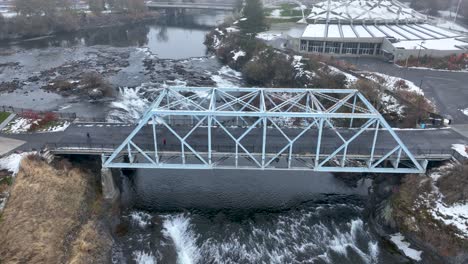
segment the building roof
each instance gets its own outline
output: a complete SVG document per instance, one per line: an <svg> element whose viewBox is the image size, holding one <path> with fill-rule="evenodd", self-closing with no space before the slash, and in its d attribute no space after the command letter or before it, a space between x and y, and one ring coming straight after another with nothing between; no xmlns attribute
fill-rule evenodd
<svg viewBox="0 0 468 264"><path fill-rule="evenodd" d="M390 38L400 41L415 40L440 39L460 37L460 34L436 27L427 23L399 24L378 25L348 24L335 24L319 23L317 24L309 24L304 31L301 37L305 38L341 39L360 39L364 38L368 39L375 38L375 39Z"/></svg>
<svg viewBox="0 0 468 264"><path fill-rule="evenodd" d="M420 22L424 21L428 18L424 15L423 15L395 0L327 0L315 4L312 8L311 13L306 20L313 21L324 21L331 22L336 21L374 23L380 23L415 22Z"/></svg>

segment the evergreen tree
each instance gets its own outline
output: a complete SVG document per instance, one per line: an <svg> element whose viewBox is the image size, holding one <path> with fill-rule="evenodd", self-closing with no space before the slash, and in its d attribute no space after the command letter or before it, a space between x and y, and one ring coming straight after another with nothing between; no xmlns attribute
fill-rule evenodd
<svg viewBox="0 0 468 264"><path fill-rule="evenodd" d="M254 35L260 32L264 31L268 28L266 23L265 18L263 7L261 0L247 0L242 12L243 16L240 20L239 24L241 31L245 33Z"/></svg>

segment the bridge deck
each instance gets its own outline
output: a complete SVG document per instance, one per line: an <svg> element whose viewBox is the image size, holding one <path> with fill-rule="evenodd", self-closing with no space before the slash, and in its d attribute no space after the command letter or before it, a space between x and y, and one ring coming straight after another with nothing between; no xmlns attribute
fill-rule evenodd
<svg viewBox="0 0 468 264"><path fill-rule="evenodd" d="M50 142L49 147L54 153L71 154L94 154L109 153L120 145L123 140L130 134L136 125L131 124L102 124L83 123L71 125L58 140ZM468 139L451 129L428 129L426 130L395 130L398 135L416 158L421 159L437 160L450 158L453 153L451 149L452 144L466 144ZM213 128L212 133L214 139L212 143L213 151L220 153L235 153L235 144L231 138L219 128ZM178 140L165 128L158 126L158 142L160 150L167 153L181 153L181 147ZM317 133L317 129L311 129L294 144L294 153L301 153L305 155L315 153ZM240 142L252 153L261 152L262 144L262 129L254 129ZM348 153L355 156L364 155L370 150L366 147L373 138L373 131L365 132L357 139L355 144L350 145ZM283 148L287 142L282 134L274 128L269 128L267 132L269 137L267 152L275 153ZM144 150L154 150L152 127L146 126L141 131L133 142ZM194 132L188 141L197 151L203 152L207 151L207 129L201 129ZM341 143L338 137L329 136L334 133L323 133L329 137L322 139L321 148L321 153L325 155L333 152ZM391 136L381 133L379 143L376 147L375 157L382 155L393 148ZM301 131L294 128L288 128L283 131L292 139ZM190 127L181 126L176 128L179 135L184 136L190 131ZM346 138L356 133L350 129L340 129L339 133ZM246 131L242 128L229 128L231 134L239 136ZM161 144L164 137L166 145ZM87 133L91 135L87 139Z"/></svg>

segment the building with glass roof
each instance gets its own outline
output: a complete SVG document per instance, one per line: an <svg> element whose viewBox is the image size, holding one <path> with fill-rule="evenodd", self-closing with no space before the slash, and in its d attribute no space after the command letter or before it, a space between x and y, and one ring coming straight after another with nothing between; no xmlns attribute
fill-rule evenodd
<svg viewBox="0 0 468 264"><path fill-rule="evenodd" d="M397 1L391 0L327 0L313 5L310 15L301 23L307 22L301 35L295 35L297 49L303 53L318 53L345 56L367 55L372 56L384 56L390 59L405 59L411 55L418 56L427 55L437 57L468 52L468 41L462 33L440 28L430 23L427 17Z"/></svg>

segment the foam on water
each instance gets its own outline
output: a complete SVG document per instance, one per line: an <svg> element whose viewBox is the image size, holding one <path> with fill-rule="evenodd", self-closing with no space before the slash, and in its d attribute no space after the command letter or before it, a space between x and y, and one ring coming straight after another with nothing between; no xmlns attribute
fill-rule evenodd
<svg viewBox="0 0 468 264"><path fill-rule="evenodd" d="M112 110L108 113L108 121L113 122L130 122L138 119L141 115L148 107L151 103L144 96L145 91L142 86L133 89L131 88L119 88L119 96L116 101L111 103Z"/></svg>
<svg viewBox="0 0 468 264"><path fill-rule="evenodd" d="M149 225L150 224L151 216L150 214L143 212L139 211L135 211L130 214L130 217L132 222L137 224L141 227L143 228Z"/></svg>
<svg viewBox="0 0 468 264"><path fill-rule="evenodd" d="M211 78L216 84L217 87L236 87L240 85L241 83L242 78L242 74L239 72L234 70L228 66L223 66L217 73L212 75Z"/></svg>
<svg viewBox="0 0 468 264"><path fill-rule="evenodd" d="M198 263L199 257L199 250L196 245L196 237L194 233L190 227L190 219L186 216L182 214L177 215L169 216L164 220L163 225L163 233L166 237L170 238L173 242L177 252L177 259L179 264L189 264Z"/></svg>
<svg viewBox="0 0 468 264"><path fill-rule="evenodd" d="M167 241L165 245L171 247L176 253L177 263L183 264L202 263L367 263L379 263L379 244L373 238L360 216L353 216L348 220L336 222L329 219L327 215L334 209L330 207L316 207L309 210L294 210L290 212L268 215L259 215L239 221L231 221L222 217L222 221L192 213L161 215L162 220L161 233ZM167 261L166 256L158 254L157 261L162 262ZM164 252L163 243L153 249L157 252ZM337 205L338 210L347 210L342 208L346 205ZM147 242L141 241L142 245Z"/></svg>
<svg viewBox="0 0 468 264"><path fill-rule="evenodd" d="M151 253L147 253L142 251L135 251L133 254L133 259L136 263L141 264L155 264L157 263L156 259Z"/></svg>

